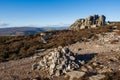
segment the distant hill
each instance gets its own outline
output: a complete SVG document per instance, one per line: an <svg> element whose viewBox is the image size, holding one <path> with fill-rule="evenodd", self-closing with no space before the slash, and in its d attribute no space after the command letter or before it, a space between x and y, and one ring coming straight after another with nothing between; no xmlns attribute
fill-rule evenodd
<svg viewBox="0 0 120 80"><path fill-rule="evenodd" d="M35 27L16 27L4 28L0 28L0 36L9 36L12 35L10 36L15 35L21 35L34 34L41 32L55 30L62 30L67 29L66 25L65 27L43 27L39 28Z"/></svg>

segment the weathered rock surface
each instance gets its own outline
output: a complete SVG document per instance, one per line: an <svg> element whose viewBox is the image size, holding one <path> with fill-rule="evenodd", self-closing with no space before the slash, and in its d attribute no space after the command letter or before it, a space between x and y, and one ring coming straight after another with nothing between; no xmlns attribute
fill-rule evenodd
<svg viewBox="0 0 120 80"><path fill-rule="evenodd" d="M68 48L57 47L59 48L56 48L48 54L40 58L39 62L34 64L33 66L33 70L36 69L44 69L42 70L48 69L50 74L50 75L54 75L58 76L66 73L76 69L80 68L81 63L79 62L81 61L77 60L75 54L74 56L74 52L73 54Z"/></svg>
<svg viewBox="0 0 120 80"><path fill-rule="evenodd" d="M94 76L93 76L88 79L91 80L100 80L106 77L104 76L106 75L99 74Z"/></svg>
<svg viewBox="0 0 120 80"><path fill-rule="evenodd" d="M90 16L85 19L77 19L79 20L75 21L75 23L74 23L70 26L69 30L78 30L83 29L94 28L105 25L106 21L105 22L106 17L104 15L98 16L100 15L92 15L94 16Z"/></svg>
<svg viewBox="0 0 120 80"><path fill-rule="evenodd" d="M73 80L75 78L79 79L85 75L85 72L75 71L71 71L73 72L69 72L68 71L67 76L70 76L70 79L68 80Z"/></svg>

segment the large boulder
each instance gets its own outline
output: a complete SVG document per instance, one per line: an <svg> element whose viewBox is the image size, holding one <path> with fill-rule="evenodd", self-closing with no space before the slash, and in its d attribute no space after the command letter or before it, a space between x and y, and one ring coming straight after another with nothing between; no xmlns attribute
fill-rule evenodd
<svg viewBox="0 0 120 80"><path fill-rule="evenodd" d="M85 19L77 19L79 20L75 21L75 23L74 23L70 26L69 30L76 30L85 29L94 28L102 26L106 24L106 20L105 22L106 18L104 15L98 16L100 15L92 15L94 16L90 16Z"/></svg>

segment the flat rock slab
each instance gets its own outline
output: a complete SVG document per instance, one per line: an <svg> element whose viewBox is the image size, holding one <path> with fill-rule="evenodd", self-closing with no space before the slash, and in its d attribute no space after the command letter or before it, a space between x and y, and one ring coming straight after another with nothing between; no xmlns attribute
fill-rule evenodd
<svg viewBox="0 0 120 80"><path fill-rule="evenodd" d="M70 76L70 79L68 80L73 80L75 78L79 79L85 75L85 72L75 71L71 71L73 72L69 72L68 71L67 76Z"/></svg>
<svg viewBox="0 0 120 80"><path fill-rule="evenodd" d="M88 79L91 80L100 80L106 77L104 76L106 75L99 74L94 76L93 76Z"/></svg>

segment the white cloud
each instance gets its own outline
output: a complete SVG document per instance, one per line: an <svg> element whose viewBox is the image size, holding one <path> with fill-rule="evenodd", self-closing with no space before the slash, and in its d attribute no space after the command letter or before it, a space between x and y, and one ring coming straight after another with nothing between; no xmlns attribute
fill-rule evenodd
<svg viewBox="0 0 120 80"><path fill-rule="evenodd" d="M43 25L41 26L52 27L59 27L70 26L70 24L58 23L60 24L48 25Z"/></svg>
<svg viewBox="0 0 120 80"><path fill-rule="evenodd" d="M0 27L9 26L9 24L4 22L0 21Z"/></svg>

